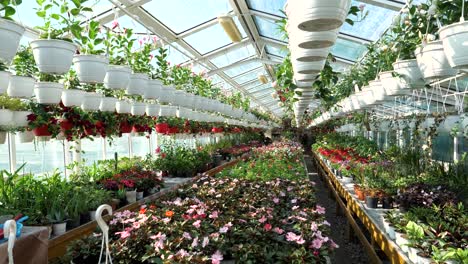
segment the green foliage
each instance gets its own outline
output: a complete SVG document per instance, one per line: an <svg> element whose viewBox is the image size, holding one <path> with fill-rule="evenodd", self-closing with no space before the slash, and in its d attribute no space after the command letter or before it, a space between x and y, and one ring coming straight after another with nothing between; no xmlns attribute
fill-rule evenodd
<svg viewBox="0 0 468 264"><path fill-rule="evenodd" d="M12 111L23 111L28 109L28 105L17 98L12 98L5 94L0 94L0 109L8 109Z"/></svg>
<svg viewBox="0 0 468 264"><path fill-rule="evenodd" d="M17 52L16 55L13 60L13 71L14 69L16 75L30 77L35 77L39 72L36 66L36 65L31 48L28 46L21 46Z"/></svg>
<svg viewBox="0 0 468 264"><path fill-rule="evenodd" d="M80 32L79 36L75 36L75 41L80 45L81 49L80 48L81 54L86 54L101 55L106 53L105 46L100 44L104 44L104 35L101 31L101 27L98 21L90 20L92 21L87 22L87 25L84 31Z"/></svg>
<svg viewBox="0 0 468 264"><path fill-rule="evenodd" d="M1 16L0 17L4 19L12 20L12 16L16 13L16 7L22 4L22 0L1 0L0 3L0 12Z"/></svg>
<svg viewBox="0 0 468 264"><path fill-rule="evenodd" d="M136 40L133 36L133 30L128 28L120 29L117 24L115 33L112 29L107 29L106 33L106 37L104 43L107 48L107 52L109 55L109 60L110 64L115 65L128 65L132 57L132 52L133 46Z"/></svg>

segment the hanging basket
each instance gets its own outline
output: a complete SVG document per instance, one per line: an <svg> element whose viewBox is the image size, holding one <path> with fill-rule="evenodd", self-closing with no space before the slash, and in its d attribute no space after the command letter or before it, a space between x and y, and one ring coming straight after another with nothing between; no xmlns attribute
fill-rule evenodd
<svg viewBox="0 0 468 264"><path fill-rule="evenodd" d="M9 80L9 82L7 92L8 96L12 97L23 98L29 98L33 96L34 85L35 83L35 79L31 77L28 77L12 75Z"/></svg>
<svg viewBox="0 0 468 264"><path fill-rule="evenodd" d="M119 65L109 65L104 79L104 84L105 88L117 90L122 90L126 89L128 85L130 80L131 70L129 66Z"/></svg>
<svg viewBox="0 0 468 264"><path fill-rule="evenodd" d="M60 129L62 132L71 130L72 128L73 130L73 123L70 121L66 119L60 119L59 122Z"/></svg>
<svg viewBox="0 0 468 264"><path fill-rule="evenodd" d="M35 85L34 92L38 103L43 104L60 104L63 88L63 84L51 82L36 82Z"/></svg>
<svg viewBox="0 0 468 264"><path fill-rule="evenodd" d="M164 134L168 133L169 129L169 125L166 123L158 123L160 124L156 124L155 128L156 132L160 134Z"/></svg>
<svg viewBox="0 0 468 264"><path fill-rule="evenodd" d="M13 111L12 111L8 109L0 109L0 126L9 126L12 124L13 118Z"/></svg>
<svg viewBox="0 0 468 264"><path fill-rule="evenodd" d="M17 135L18 139L20 143L28 143L33 142L34 138L34 135L32 131L27 130L23 132L18 132Z"/></svg>
<svg viewBox="0 0 468 264"><path fill-rule="evenodd" d="M456 23L443 27L439 30L440 38L442 41L445 54L451 67L457 69L461 69L468 70L468 49L467 45L468 41L468 21Z"/></svg>
<svg viewBox="0 0 468 264"><path fill-rule="evenodd" d="M133 128L131 125L126 122L121 122L119 128L120 126L120 132L123 133L130 133L132 132L132 128Z"/></svg>
<svg viewBox="0 0 468 264"><path fill-rule="evenodd" d="M87 92L89 93L85 93L83 97L83 101L81 105L82 110L87 111L95 111L99 110L99 109L101 102L102 95L95 93L91 93Z"/></svg>
<svg viewBox="0 0 468 264"><path fill-rule="evenodd" d="M147 90L148 82L148 78L147 74L141 73L135 73L130 76L130 79L127 87L126 92L129 95L144 95L146 88Z"/></svg>
<svg viewBox="0 0 468 264"><path fill-rule="evenodd" d="M5 144L7 137L7 132L1 131L0 132L0 144Z"/></svg>
<svg viewBox="0 0 468 264"><path fill-rule="evenodd" d="M159 80L155 79L153 80L149 80L148 83L147 88L144 93L144 99L158 99L161 92L162 82Z"/></svg>
<svg viewBox="0 0 468 264"><path fill-rule="evenodd" d="M421 71L423 76L425 80L443 79L449 77L455 76L457 74L458 70L451 67L448 60L446 54L445 56L444 48L441 41L436 41L428 43L425 47L418 47L415 52L416 57L418 65Z"/></svg>
<svg viewBox="0 0 468 264"><path fill-rule="evenodd" d="M407 60L397 61L391 65L393 65L393 70L397 73L414 89L424 88L425 84L425 82L421 71L418 65L418 63L416 59L410 59L412 60Z"/></svg>
<svg viewBox="0 0 468 264"><path fill-rule="evenodd" d="M99 83L103 83L104 79L106 75L109 61L105 56L93 55L75 55L73 58L74 67L76 71L77 77L81 83L87 83L92 84Z"/></svg>
<svg viewBox="0 0 468 264"><path fill-rule="evenodd" d="M81 90L73 89L67 89L62 91L62 94L61 99L64 106L69 107L78 106L78 107L82 105L84 98L86 92Z"/></svg>
<svg viewBox="0 0 468 264"><path fill-rule="evenodd" d="M131 104L128 102L121 100L120 100L116 102L116 107L115 105L116 111L117 113L122 114L130 114L131 112Z"/></svg>
<svg viewBox="0 0 468 264"><path fill-rule="evenodd" d="M103 112L113 112L115 111L115 107L118 100L117 98L111 97L102 97L101 100L99 107L99 110Z"/></svg>
<svg viewBox="0 0 468 264"><path fill-rule="evenodd" d="M48 125L44 125L37 127L33 129L32 130L34 136L39 137L45 137L53 135L49 132Z"/></svg>
<svg viewBox="0 0 468 264"><path fill-rule="evenodd" d="M19 24L11 20L4 19L0 18L0 60L6 64L10 64L13 58L16 54L22 36L25 31L25 28Z"/></svg>
<svg viewBox="0 0 468 264"><path fill-rule="evenodd" d="M77 45L71 42L61 40L49 39L40 39L29 42L32 49L35 61L39 70L41 73L58 74L64 74L69 71L71 66L74 54L77 49Z"/></svg>
<svg viewBox="0 0 468 264"><path fill-rule="evenodd" d="M27 117L33 112L27 111L14 111L13 114L13 125L16 127L26 127L28 124L28 119Z"/></svg>

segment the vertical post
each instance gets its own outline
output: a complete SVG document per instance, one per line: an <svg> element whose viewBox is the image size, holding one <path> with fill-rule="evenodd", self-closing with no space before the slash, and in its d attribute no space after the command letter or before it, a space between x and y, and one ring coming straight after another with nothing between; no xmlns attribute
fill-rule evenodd
<svg viewBox="0 0 468 264"><path fill-rule="evenodd" d="M453 142L453 151L454 149L453 156L453 160L454 162L458 162L460 160L459 147L459 142L461 138L459 134L461 133L457 133L454 137Z"/></svg>
<svg viewBox="0 0 468 264"><path fill-rule="evenodd" d="M403 148L405 144L404 145L405 141L404 143L403 131L402 129L398 129L397 132L397 136L398 146L402 148Z"/></svg>
<svg viewBox="0 0 468 264"><path fill-rule="evenodd" d="M128 135L128 139L129 153L129 157L132 158L133 158L133 152L132 137L132 133L129 133Z"/></svg>
<svg viewBox="0 0 468 264"><path fill-rule="evenodd" d="M387 149L388 147L388 135L389 131L385 131L384 145L384 149Z"/></svg>
<svg viewBox="0 0 468 264"><path fill-rule="evenodd" d="M153 133L149 134L149 135L147 139L148 139L148 148L149 148L148 150L148 154L151 154L152 152L152 141Z"/></svg>
<svg viewBox="0 0 468 264"><path fill-rule="evenodd" d="M101 137L102 151L102 160L106 160L107 150L107 143L105 138L103 137Z"/></svg>
<svg viewBox="0 0 468 264"><path fill-rule="evenodd" d="M156 150L159 146L159 135L160 134L156 133L155 138L155 148Z"/></svg>
<svg viewBox="0 0 468 264"><path fill-rule="evenodd" d="M9 148L9 159L10 171L12 174L15 170L16 172L16 147L15 136L10 132L7 133Z"/></svg>
<svg viewBox="0 0 468 264"><path fill-rule="evenodd" d="M71 170L67 169L67 166L73 162L73 152L70 151L70 142L66 140L64 140L64 149L63 147L64 154L64 158L65 174L65 178L67 178L72 172Z"/></svg>

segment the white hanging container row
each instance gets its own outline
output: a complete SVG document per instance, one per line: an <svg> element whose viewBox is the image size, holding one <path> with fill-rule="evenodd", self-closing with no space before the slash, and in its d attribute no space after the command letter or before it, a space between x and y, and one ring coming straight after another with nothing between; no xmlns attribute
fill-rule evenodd
<svg viewBox="0 0 468 264"><path fill-rule="evenodd" d="M21 38L25 31L25 28L21 25L12 20L4 19L0 18L0 44L1 42L0 51L0 61L2 61L6 64L10 64L16 53L18 49Z"/></svg>
<svg viewBox="0 0 468 264"><path fill-rule="evenodd" d="M40 39L29 42L32 49L35 61L39 70L41 73L56 74L64 74L69 71L73 61L73 57L78 47L77 45L71 42L62 40L50 39Z"/></svg>
<svg viewBox="0 0 468 264"><path fill-rule="evenodd" d="M102 95L100 94L95 93L91 92L86 92L83 97L83 101L81 105L82 110L89 111L95 111L99 110L101 102Z"/></svg>
<svg viewBox="0 0 468 264"><path fill-rule="evenodd" d="M35 85L34 91L36 98L37 102L41 104L59 104L61 100L62 92L64 89L64 85L60 83L50 82L36 82Z"/></svg>
<svg viewBox="0 0 468 264"><path fill-rule="evenodd" d="M74 89L67 89L63 90L61 98L63 105L67 107L80 106L82 105L86 92L82 90Z"/></svg>
<svg viewBox="0 0 468 264"><path fill-rule="evenodd" d="M109 65L106 74L104 78L104 87L108 89L119 90L123 90L127 88L130 80L131 70L129 66L123 65Z"/></svg>
<svg viewBox="0 0 468 264"><path fill-rule="evenodd" d="M12 75L9 77L9 81L7 91L8 96L12 97L21 98L29 98L33 96L34 90L34 86L36 81L35 79L31 77L23 76Z"/></svg>
<svg viewBox="0 0 468 264"><path fill-rule="evenodd" d="M149 78L148 80L148 75L144 73L134 73L132 74L131 74L129 82L127 86L126 93L129 95L144 95L146 90L148 86Z"/></svg>
<svg viewBox="0 0 468 264"><path fill-rule="evenodd" d="M109 60L107 57L98 55L84 55L80 54L73 57L73 62L77 75L77 77L81 83L92 83L90 84L99 83L103 83L104 79L106 75L109 62Z"/></svg>

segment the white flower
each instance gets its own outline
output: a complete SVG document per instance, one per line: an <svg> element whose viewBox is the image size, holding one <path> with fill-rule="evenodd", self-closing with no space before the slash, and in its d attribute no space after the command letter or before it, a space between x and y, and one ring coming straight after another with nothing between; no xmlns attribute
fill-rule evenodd
<svg viewBox="0 0 468 264"><path fill-rule="evenodd" d="M422 15L425 16L427 13L427 11L423 9L422 9L418 12Z"/></svg>
<svg viewBox="0 0 468 264"><path fill-rule="evenodd" d="M380 47L381 52L382 51L386 51L388 48L388 46L386 45L384 45Z"/></svg>
<svg viewBox="0 0 468 264"><path fill-rule="evenodd" d="M428 42L434 41L436 38L434 35L430 34L428 34L427 37L426 36Z"/></svg>
<svg viewBox="0 0 468 264"><path fill-rule="evenodd" d="M426 144L424 144L422 147L423 150L426 150L430 147Z"/></svg>
<svg viewBox="0 0 468 264"><path fill-rule="evenodd" d="M408 8L404 8L403 10L402 8L402 13L408 13L409 11L409 9Z"/></svg>

